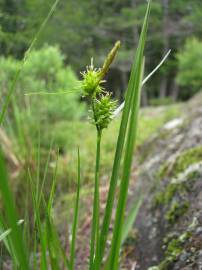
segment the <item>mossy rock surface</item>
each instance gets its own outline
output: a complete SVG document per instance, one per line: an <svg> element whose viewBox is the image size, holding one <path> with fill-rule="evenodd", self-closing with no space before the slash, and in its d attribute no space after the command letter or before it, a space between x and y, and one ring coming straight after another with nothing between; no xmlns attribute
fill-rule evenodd
<svg viewBox="0 0 202 270"><path fill-rule="evenodd" d="M167 131L163 129L143 147L143 155L146 148L146 154L141 162L139 170L139 177L134 197L141 193L145 193L145 199L139 213L136 223L136 227L138 234L138 242L135 251L136 259L138 263L135 269L146 270L148 269L153 270L189 270L202 269L202 112L199 107L202 107L202 95L197 98L197 103L201 105L193 107L193 103L185 104L185 112L182 113L183 124ZM190 107L189 114L186 113L188 105Z"/></svg>

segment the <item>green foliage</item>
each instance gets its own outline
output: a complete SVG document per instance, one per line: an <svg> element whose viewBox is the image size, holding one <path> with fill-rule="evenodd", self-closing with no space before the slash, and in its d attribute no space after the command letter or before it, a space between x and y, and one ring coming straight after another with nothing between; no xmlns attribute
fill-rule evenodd
<svg viewBox="0 0 202 270"><path fill-rule="evenodd" d="M69 61L77 72L83 68L92 56L97 59L98 65L102 62L107 48L113 44L115 40L122 39L122 50L117 60L118 65L112 71L115 75L112 83L117 95L121 94L121 89L116 84L123 85L122 89L127 86L124 82L124 76L129 76L133 48L137 43L143 18L146 8L146 1L118 1L108 0L100 2L77 0L78 1L70 0L68 1L60 1L56 12L46 27L46 31L40 37L38 41L38 48L43 47L45 43L53 45L58 44L63 52L67 57ZM154 67L168 48L172 49L173 55L170 56L166 65L149 85L145 92L149 98L160 97L160 90L156 87L162 80L161 75L165 75L168 78L166 86L166 91L165 96L172 96L175 100L173 87L176 87L175 78L178 71L178 61L174 56L176 52L180 52L186 38L192 35L201 38L202 34L200 23L202 16L202 5L200 0L193 0L190 2L185 0L181 0L173 2L168 2L168 7L160 0L154 0L151 5L151 19L152 23L148 34L150 42L146 47L147 63L147 73ZM0 19L0 40L1 54L8 56L12 55L18 58L22 58L24 53L28 47L31 39L43 20L54 1L29 0L18 2L11 0L7 1L3 0L0 3L1 14ZM176 96L182 99L189 97L186 90L183 86Z"/></svg>
<svg viewBox="0 0 202 270"><path fill-rule="evenodd" d="M93 172L94 174L94 168L92 167L95 157L94 149L95 145L95 139L94 141L95 133L94 126L86 121L68 121L63 120L53 123L45 124L46 129L49 132L41 133L41 140L45 149L48 149L50 140L53 139L55 143L61 151L58 173L61 179L60 183L64 188L64 190L71 191L75 184L76 175L75 172L75 164L77 157L75 153L75 150L79 144L81 155L81 162L84 173L82 179L82 184L86 185L92 182ZM139 131L137 135L137 147L139 147L165 123L170 120L178 116L180 112L180 106L178 105L166 106L159 114L158 108L154 108L142 109L139 118ZM102 138L102 142L100 168L100 176L109 175L113 164L114 152L114 148L116 145L117 135L120 123L120 118L113 120L106 130L103 130ZM67 178L69 182L65 182Z"/></svg>
<svg viewBox="0 0 202 270"><path fill-rule="evenodd" d="M100 85L102 82L100 78L100 70L93 67L93 64L90 65L92 66L87 66L87 70L83 72L82 73L83 80L82 81L82 86L81 86L83 91L83 95L86 96L91 96L91 97L96 95L97 94L101 93L103 90L103 89Z"/></svg>
<svg viewBox="0 0 202 270"><path fill-rule="evenodd" d="M17 86L15 99L18 105L21 106L21 114L23 115L30 108L28 104L32 103L32 117L35 119L41 115L41 119L52 122L61 119L71 120L80 118L83 114L85 106L79 102L77 93L78 91L78 82L75 74L69 66L65 67L64 62L64 57L61 53L58 47L48 47L46 46L40 50L34 50L29 54L29 59L26 63L18 81ZM14 77L18 66L20 64L18 61L11 58L0 58L0 69L1 67L0 79L3 89L4 95L6 95L10 84ZM29 97L23 95L30 93L36 93L36 95ZM38 96L37 93L43 91L43 96ZM54 93L57 95L48 95Z"/></svg>
<svg viewBox="0 0 202 270"><path fill-rule="evenodd" d="M189 207L188 202L183 199L185 194L191 191L193 181L194 181L198 173L194 172L187 176L188 181L184 182L170 182L164 187L162 191L157 192L153 199L154 207L163 207L166 209L168 209L165 217L169 223L173 224L177 219L177 218L185 213ZM201 153L202 153L201 147L196 147L183 152L179 157L177 157L172 167L173 168L169 168L169 164L166 163L165 165L161 167L160 171L157 178L162 179L166 177L170 178L171 177L176 177L183 172L191 165L201 161L202 157ZM180 201L176 200L176 194L180 199L181 197Z"/></svg>
<svg viewBox="0 0 202 270"><path fill-rule="evenodd" d="M164 97L166 98L157 98L151 99L149 100L149 104L152 106L160 106L172 104L173 102L172 98L168 97Z"/></svg>
<svg viewBox="0 0 202 270"><path fill-rule="evenodd" d="M24 82L24 79L27 83L26 93L42 91L46 93L56 93L56 95L45 95L41 97L37 96L33 98L38 105L41 99L41 106L38 106L38 109L42 108L41 114L45 112L45 115L47 115L47 120L55 121L60 119L64 119L68 120L73 119L78 119L82 115L82 111L84 111L84 107L81 103L79 107L78 94L78 86L77 79L74 73L70 67L64 67L64 57L59 50L58 47L49 47L45 46L45 47L38 51L33 51L30 55L29 59L26 64L21 77ZM63 94L64 90L66 93Z"/></svg>
<svg viewBox="0 0 202 270"><path fill-rule="evenodd" d="M17 213L14 201L14 199L9 187L7 170L6 167L4 157L2 153L2 150L0 148L0 177L1 179L0 184L0 188L2 201L4 205L4 211L0 216L0 220L1 220L5 221L3 222L8 225L12 232L8 237L8 242L7 240L6 245L13 262L13 264L16 269L20 267L22 270L29 269L29 264L27 256L26 246L23 239L22 229L18 226L18 222Z"/></svg>
<svg viewBox="0 0 202 270"><path fill-rule="evenodd" d="M3 122L5 117L5 114L7 110L10 103L11 99L16 87L17 82L20 76L22 70L30 53L38 40L39 37L41 33L45 27L51 16L54 12L59 1L60 0L55 0L48 13L45 17L41 23L39 28L35 35L33 37L28 48L27 48L22 61L21 62L17 70L16 71L15 76L8 90L8 92L6 96L5 101L2 107L0 117L0 124L1 126ZM11 11L9 7L8 10L9 11L13 12L12 8L14 7L12 5L11 7ZM12 1L12 0L11 1L11 3L8 4L8 7L12 3ZM4 2L3 7L4 5L4 3L6 8L6 5Z"/></svg>
<svg viewBox="0 0 202 270"><path fill-rule="evenodd" d="M51 85L55 82L57 77L57 73L64 67L63 65L64 57L61 53L58 47L46 46L39 50L33 50L30 54L29 58L25 65L25 67L23 71L22 77L26 76L30 76L31 73L33 78L33 79L43 81L46 87L50 87L49 90L51 90Z"/></svg>
<svg viewBox="0 0 202 270"><path fill-rule="evenodd" d="M189 166L202 160L202 148L200 147L196 147L184 151L182 154L177 157L174 163L170 166L169 163L166 163L161 166L157 174L157 176L160 180L161 179L167 176L176 177L181 173L185 171Z"/></svg>
<svg viewBox="0 0 202 270"><path fill-rule="evenodd" d="M166 214L166 220L171 224L175 224L178 218L185 214L187 211L189 207L189 203L187 202L181 202L179 203L175 201L171 204L171 206L169 210Z"/></svg>
<svg viewBox="0 0 202 270"><path fill-rule="evenodd" d="M191 237L191 233L188 231L183 232L178 238L168 239L170 237L165 238L164 241L166 245L166 249L164 255L164 260L157 266L151 267L147 270L170 270L173 264L180 254L184 251L184 247L187 240Z"/></svg>
<svg viewBox="0 0 202 270"><path fill-rule="evenodd" d="M202 147L195 147L183 152L176 160L174 164L172 172L174 176L176 176L180 173L182 172L191 165L195 163L200 162L202 159Z"/></svg>
<svg viewBox="0 0 202 270"><path fill-rule="evenodd" d="M6 58L4 57L0 57L0 82L2 87L1 92L2 90L3 94L6 94L11 83L14 79L15 73L17 69L19 64L18 61L10 57Z"/></svg>
<svg viewBox="0 0 202 270"><path fill-rule="evenodd" d="M98 100L96 99L94 103L94 111L95 119L94 117L95 125L99 128L97 129L101 130L108 127L109 124L112 120L113 113L116 107L117 103L116 101L111 100L111 98L109 94L105 94L107 95L101 95L100 100Z"/></svg>
<svg viewBox="0 0 202 270"><path fill-rule="evenodd" d="M136 141L138 124L138 117L140 102L141 91L144 69L144 53L147 34L149 16L150 12L150 7L151 1L149 1L147 7L144 19L141 33L134 61L131 72L131 76L129 81L123 113L120 128L113 168L106 208L106 212L103 224L103 230L101 231L104 235L101 237L105 240L101 244L104 251L106 243L106 236L109 229L109 225L106 221L111 218L111 210L109 205L113 205L114 201L116 187L120 170L120 162L123 154L123 165L122 174L115 218L111 248L109 258L109 262L106 267L106 269L119 269L119 257L121 246L121 239L123 231L125 210L128 194L128 190L134 149ZM126 146L125 152L123 153L124 142Z"/></svg>
<svg viewBox="0 0 202 270"><path fill-rule="evenodd" d="M111 51L99 72L89 68L83 75L83 92L89 98L97 133L97 146L95 154L92 145L92 137L88 138L90 151L92 151L90 166L95 162L94 185L94 195L89 269L98 270L105 263L104 269L119 269L119 256L122 243L136 216L140 201L131 211L131 217L124 223L126 204L135 144L137 139L138 117L144 68L144 57L145 45L150 9L150 1L149 1L137 50L133 65L126 95L124 110L120 121L114 125L120 124L115 157L110 159L114 162L106 206L104 210L104 220L100 228L100 209L99 189L101 157L102 152L101 145L102 132L111 121L115 106L110 94L100 87L103 78L106 74L120 44ZM34 233L33 238L29 238L24 230L25 240L29 243L34 243L34 247L30 244L31 250L27 249L28 257L27 262L24 250L23 234L17 225L17 215L15 211L13 200L8 188L8 181L4 164L0 155L0 171L4 181L0 184L3 201L6 207L6 216L11 233L12 252L11 256L13 261L18 260L15 268L29 269L29 263L33 263L36 270L39 264L41 270L53 269L58 270L62 268L69 269L74 269L75 249L75 242L77 230L80 189L80 156L78 152L77 172L78 182L72 233L68 240L70 240L70 262L66 252L66 248L61 244L54 221L53 209L56 190L57 174L61 157L65 153L61 150L65 143L61 142L61 148L55 151L56 161L50 164L50 154L53 150L51 145L48 157L45 163L42 156L41 146L47 150L47 141L39 132L37 141L36 158L36 163L27 166L25 161L26 173L30 186L27 192L31 192L33 213L30 227ZM12 117L20 134L26 137L23 127L25 120L29 121L27 128L31 134L29 138L34 145L36 131L36 122L42 122L41 129L42 134L51 130L62 141L67 139L62 128L58 131L55 126L62 121L71 125L73 120L78 120L83 113L82 105L78 102L77 79L71 69L64 66L64 58L57 47L45 47L40 50L31 52L29 60L20 74L15 97L12 101ZM108 259L105 260L105 254L115 197L119 189L115 221L112 232L113 236ZM75 134L71 126L68 145L72 145L76 135L81 145L85 146L81 136ZM106 149L112 154L113 149L106 138ZM148 130L147 136L156 129L157 125L152 124L152 128ZM176 205L169 214L172 218L177 209ZM22 93L34 92L32 96L23 97ZM88 135L85 128L80 131L84 136ZM13 70L13 64L8 63L8 69ZM85 0L82 7L89 7ZM120 174L121 179L119 188L117 186ZM53 168L53 173L48 171L48 167ZM115 144L114 138L111 134L106 135L111 137ZM101 2L99 9L105 7ZM63 93L69 90L69 96ZM31 155L29 147L26 152ZM46 169L40 171L44 164ZM84 123L78 122L78 127ZM2 76L3 80L10 81ZM36 96L42 92L42 96ZM68 5L72 6L71 0ZM41 256L36 258L37 253ZM25 211L29 211L29 206ZM126 227L124 232L125 223Z"/></svg>
<svg viewBox="0 0 202 270"><path fill-rule="evenodd" d="M0 3L1 14L0 19L0 35L1 39L0 40L1 54L7 55L11 54L17 56L17 57L21 56L28 45L29 44L30 32L31 29L28 30L29 24L29 12L27 4L24 1L24 5L20 5L15 1L12 0L8 1L1 0Z"/></svg>
<svg viewBox="0 0 202 270"><path fill-rule="evenodd" d="M201 72L202 66L202 43L199 39L193 38L189 39L187 39L184 49L179 53L177 54L177 58L179 62L179 70L177 78L177 82L182 86L187 87L189 87L189 96L193 93L200 90L202 83L202 76Z"/></svg>

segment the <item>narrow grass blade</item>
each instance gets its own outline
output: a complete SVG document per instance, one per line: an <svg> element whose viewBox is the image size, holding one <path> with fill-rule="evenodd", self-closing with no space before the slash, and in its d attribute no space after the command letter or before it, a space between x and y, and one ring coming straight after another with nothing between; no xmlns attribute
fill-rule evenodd
<svg viewBox="0 0 202 270"><path fill-rule="evenodd" d="M46 221L46 233L48 237L47 238L47 243L49 254L50 261L51 267L51 269L58 270L60 270L60 249L58 249L57 240L56 235L54 231L54 226L49 216L47 216Z"/></svg>
<svg viewBox="0 0 202 270"><path fill-rule="evenodd" d="M123 228L122 234L121 245L123 245L128 236L129 233L133 226L133 225L135 222L140 206L141 206L143 197L141 197L133 203L131 208L128 214L125 222ZM106 260L104 265L103 268L104 270L109 269L110 257L108 256L107 260Z"/></svg>
<svg viewBox="0 0 202 270"><path fill-rule="evenodd" d="M46 96L59 95L70 94L81 93L81 90L76 88L72 89L74 90L61 91L55 92L44 92L46 91L32 92L26 93L23 95L28 96Z"/></svg>
<svg viewBox="0 0 202 270"><path fill-rule="evenodd" d="M143 197L140 197L139 199L132 203L132 206L128 214L125 222L123 228L122 235L121 244L123 244L128 236L128 235L132 228L134 224L139 210L142 203Z"/></svg>
<svg viewBox="0 0 202 270"><path fill-rule="evenodd" d="M74 210L74 217L72 231L71 247L70 256L70 270L73 270L74 268L74 260L76 256L75 251L75 247L76 237L78 221L79 204L80 198L80 193L81 183L80 185L81 180L81 176L80 161L80 152L78 147L78 156L77 173L78 174L77 177L78 177L77 188L76 200Z"/></svg>
<svg viewBox="0 0 202 270"><path fill-rule="evenodd" d="M67 270L68 269L69 269L70 264L64 251L59 239L52 217L52 212L53 202L55 194L56 184L57 169L58 163L59 151L58 149L57 154L56 164L55 168L52 183L50 194L47 206L45 203L46 221L46 229L47 241L47 245L49 252L49 256L51 264L52 269L59 270L61 269L61 266L62 260Z"/></svg>
<svg viewBox="0 0 202 270"><path fill-rule="evenodd" d="M116 192L116 188L120 169L120 165L122 156L123 149L125 141L128 122L130 112L131 108L132 97L134 94L134 88L138 63L136 59L133 64L129 81L128 88L126 94L125 104L122 116L119 132L115 155L110 184L104 217L100 237L100 247L99 245L100 251L99 253L100 259L99 258L100 264L104 255L109 228L110 223L111 219L113 205ZM148 17L149 9L150 5L148 5L148 9L146 14L142 31L140 38L139 46L137 50L136 57L137 59L138 54L143 51L144 47L147 28L148 21Z"/></svg>
<svg viewBox="0 0 202 270"><path fill-rule="evenodd" d="M146 85L147 80L148 82L149 80L163 64L166 60L170 54L171 50L169 50L160 62L146 77L142 82L142 87L145 83ZM114 112L113 116L114 118L118 116L123 109L124 107L125 102L123 102Z"/></svg>
<svg viewBox="0 0 202 270"><path fill-rule="evenodd" d="M50 216L53 203L55 193L56 183L57 170L58 166L59 151L58 149L57 154L56 163L53 177L52 184L52 185L49 198L47 207L48 215Z"/></svg>
<svg viewBox="0 0 202 270"><path fill-rule="evenodd" d="M51 269L57 270L64 269L70 269L70 263L60 242L56 228L51 217L47 212L46 223L46 233L48 237L47 239L47 243L51 265ZM64 263L64 267L62 267L62 262Z"/></svg>
<svg viewBox="0 0 202 270"><path fill-rule="evenodd" d="M128 186L129 186L130 173L132 162L134 146L136 136L137 124L138 112L140 100L140 84L142 76L143 68L143 63L140 63L139 67L142 70L137 70L137 79L136 84L134 89L137 93L134 98L135 103L132 109L130 118L130 122L127 140L124 160L123 167L123 173L121 182L117 208L115 222L114 226L112 244L110 254L110 258L109 269L114 269L114 270L118 269L119 258L119 254L121 246L122 232L123 228L125 208L127 199Z"/></svg>
<svg viewBox="0 0 202 270"><path fill-rule="evenodd" d="M15 254L15 248L13 247L12 238L11 240L10 235L7 236L7 237L3 239L3 242L9 254L12 261L13 266L17 268L19 264L18 261L18 260ZM5 228L2 217L0 215L0 231L2 234L5 230Z"/></svg>
<svg viewBox="0 0 202 270"><path fill-rule="evenodd" d="M133 91L131 107L130 119L127 137L125 155L124 157L122 177L120 187L118 202L116 212L115 223L114 225L112 243L110 253L109 261L109 265L108 269L112 269L114 270L118 269L119 259L119 255L121 244L123 226L124 220L124 216L128 190L132 161L135 142L136 138L138 114L139 110L141 93L142 78L144 66L143 56L145 44L146 36L148 25L148 21L150 10L150 1L149 1L143 25L143 29L141 34L136 56L136 69L133 88Z"/></svg>
<svg viewBox="0 0 202 270"><path fill-rule="evenodd" d="M0 149L0 180L1 178L0 184L0 188L2 199L2 201L4 205L6 221L8 225L8 227L12 229L12 234L10 235L10 239L12 242L13 247L15 255L20 266L22 270L26 270L29 269L29 265L26 250L25 245L23 241L23 236L21 228L17 225L18 220L16 210L14 204L14 200L10 191L8 184L8 178L3 156L3 155Z"/></svg>
<svg viewBox="0 0 202 270"><path fill-rule="evenodd" d="M38 205L40 208L42 198L43 196L43 191L47 176L49 163L50 163L51 151L52 151L53 141L51 141L49 150L48 155L45 166L44 170L43 177L40 189L39 190L39 194Z"/></svg>
<svg viewBox="0 0 202 270"><path fill-rule="evenodd" d="M35 45L35 42L36 44L38 38L45 27L50 18L55 10L59 1L60 0L56 0L52 6L47 16L41 25L38 31L32 41L27 51L26 52L22 61L21 64L16 72L15 78L14 79L11 84L11 87L9 88L7 96L6 96L4 104L0 113L0 126L2 125L5 115L6 112L10 102L12 95L15 90L16 86L16 84L23 68L28 58L29 54Z"/></svg>
<svg viewBox="0 0 202 270"><path fill-rule="evenodd" d="M35 218L37 233L38 231L39 240L41 248L40 252L41 254L40 253L41 260L40 258L41 263L40 268L42 270L46 270L48 265L47 262L47 253L46 255L47 244L46 233L44 233L43 226L42 222L40 218L40 213L37 201L37 197L36 195L35 188L31 174L29 170L28 171L28 175L30 182L31 191L33 204Z"/></svg>
<svg viewBox="0 0 202 270"><path fill-rule="evenodd" d="M37 162L36 177L36 200L38 204L39 198L40 182L40 177L41 167L40 169L41 161L41 140L40 131L40 127L38 127L38 138L37 147L36 158Z"/></svg>
<svg viewBox="0 0 202 270"><path fill-rule="evenodd" d="M98 131L97 134L97 141L96 160L95 176L94 193L93 211L92 226L91 236L90 249L90 260L89 269L92 270L94 266L95 249L97 252L97 256L99 252L99 201L100 203L99 194L99 176L100 160L100 156L101 136L101 132Z"/></svg>
<svg viewBox="0 0 202 270"><path fill-rule="evenodd" d="M4 241L4 245L5 245L9 253L10 253L10 249L8 241L9 240L5 237L4 236L5 229L4 226L1 215L0 218L0 242L3 241Z"/></svg>
<svg viewBox="0 0 202 270"><path fill-rule="evenodd" d="M10 228L8 229L2 233L0 235L0 242L5 240L5 239L12 231L12 229ZM20 220L16 223L19 225L21 225L24 221L25 220Z"/></svg>

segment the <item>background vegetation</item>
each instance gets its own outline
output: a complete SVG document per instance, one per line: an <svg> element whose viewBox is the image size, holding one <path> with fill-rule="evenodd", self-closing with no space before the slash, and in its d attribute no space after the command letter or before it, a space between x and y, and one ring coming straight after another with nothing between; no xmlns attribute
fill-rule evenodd
<svg viewBox="0 0 202 270"><path fill-rule="evenodd" d="M144 14L146 7L146 1L136 0L117 1L108 0L96 1L70 0L68 1L60 1L57 10L52 17L38 43L38 48L42 47L46 44L59 46L63 55L66 64L70 64L75 73L79 76L79 71L84 69L89 60L93 56L96 60L96 66L100 65L108 49L113 45L115 41L120 39L122 43L122 47L121 52L109 75L109 87L117 97L123 97L126 86L131 64L133 49L137 43ZM163 0L154 0L152 4L151 21L146 52L147 59L146 68L147 73L156 65L164 54L170 49L173 51L166 64L161 70L147 86L143 94L143 103L148 104L152 99L161 98L162 102L174 100L184 100L188 98L200 89L193 89L193 83L186 84L186 79L183 74L181 59L189 56L189 62L193 60L190 56L182 54L188 49L189 40L193 37L199 39L193 45L190 54L194 54L197 59L201 59L200 48L201 48L200 41L202 37L202 32L200 23L202 19L202 4L200 0L192 0L188 1L184 0L175 1ZM53 1L34 0L26 0L18 2L11 0L7 1L1 0L0 5L1 14L0 15L0 41L1 54L5 56L12 56L16 58L21 59L30 42L31 39L46 15ZM180 79L175 79L181 71ZM193 62L191 63L195 65L200 65ZM195 81L195 77L191 78Z"/></svg>
<svg viewBox="0 0 202 270"><path fill-rule="evenodd" d="M85 69L86 65L90 63L90 58L94 57L95 66L101 66L106 53L115 41L120 39L122 44L118 55L108 74L106 86L120 102L123 100L129 76L134 48L137 44L146 8L147 2L138 0L116 1L109 0L97 1L70 0L66 1L61 0L37 42L34 50L32 50L20 76L5 119L3 128L1 132L5 133L9 146L0 138L10 161L11 173L14 177L12 188L16 191L22 193L24 189L26 170L26 165L30 163L33 169L37 169L37 161L40 147L40 173L42 174L52 142L55 150L51 150L50 158L52 162L48 172L51 176L55 165L56 149L59 149L59 163L58 167L59 181L57 186L58 192L74 190L76 179L75 163L77 156L75 149L80 145L82 167L84 174L82 178L83 184L90 184L94 170L92 165L95 158L94 150L95 144L93 126L87 122L87 103L80 99L79 90L80 71ZM154 0L151 6L151 14L146 49L146 74L153 69L169 49L173 49L171 54L164 65L145 86L142 92L142 105L161 105L188 99L200 89L202 81L201 71L202 63L202 43L200 39L202 35L200 24L202 17L202 5L200 0L188 1L182 0L178 1ZM37 30L46 16L53 2L38 0L10 1L0 0L0 77L1 93L0 106L2 106L24 54ZM139 146L167 121L179 115L179 105L173 105L165 108L142 110L137 144ZM101 176L108 175L111 168L116 137L120 120L116 119L110 127L108 132L104 132L102 145ZM17 166L13 162L12 155L17 161ZM25 95L32 93L37 95Z"/></svg>
<svg viewBox="0 0 202 270"><path fill-rule="evenodd" d="M84 193L88 194L92 189L95 158L95 130L88 120L88 101L80 97L80 71L85 70L92 56L96 67L101 66L105 56L116 40L121 40L121 49L107 77L106 87L119 102L123 101L125 95L134 54L134 49L138 43L141 27L146 9L147 1L137 0L116 1L110 0L94 1L88 0L60 0L56 10L37 42L35 49L31 51L18 80L14 94L11 99L4 123L0 128L0 143L7 160L12 190L16 196L16 201L20 215L24 216L25 210L21 205L27 205L27 197L23 196L27 191L27 167L43 185L44 173L47 179L44 189L48 197L55 168L58 166L56 191L57 199L57 206L71 200L77 181L77 173L76 166L77 154L76 150L79 145L82 168L82 175L81 180ZM153 0L151 7L151 16L145 53L146 57L146 67L145 74L149 73L159 62L170 48L172 51L166 63L143 88L142 95L142 109L140 115L139 131L137 137L137 149L160 128L163 124L172 119L178 117L180 110L180 102L187 100L200 90L202 85L202 32L200 23L202 19L202 4L200 0L181 0L177 1L161 0ZM33 37L43 21L54 1L32 0L25 0L18 2L11 0L0 0L0 108L2 108L9 89L14 79L16 72ZM103 132L101 152L102 157L100 167L101 185L105 186L109 177L114 156L114 152L120 121L119 117L110 126L108 130ZM32 216L32 210L25 214ZM145 157L139 157L140 163ZM73 205L71 201L66 209ZM0 196L0 210L2 205Z"/></svg>

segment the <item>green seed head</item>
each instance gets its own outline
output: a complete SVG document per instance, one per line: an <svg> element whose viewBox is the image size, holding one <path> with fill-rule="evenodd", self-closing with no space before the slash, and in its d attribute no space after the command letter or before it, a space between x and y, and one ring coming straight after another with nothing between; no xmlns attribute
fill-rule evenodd
<svg viewBox="0 0 202 270"><path fill-rule="evenodd" d="M103 89L101 85L104 81L100 79L102 78L100 76L101 72L100 69L98 69L94 68L92 60L91 61L91 65L87 67L86 71L82 72L83 79L82 84L83 96L95 96L103 91Z"/></svg>
<svg viewBox="0 0 202 270"><path fill-rule="evenodd" d="M117 102L112 100L110 94L105 94L107 95L101 95L99 99L95 99L94 102L94 123L99 130L101 130L108 127L108 126L112 119L112 116L117 104Z"/></svg>

